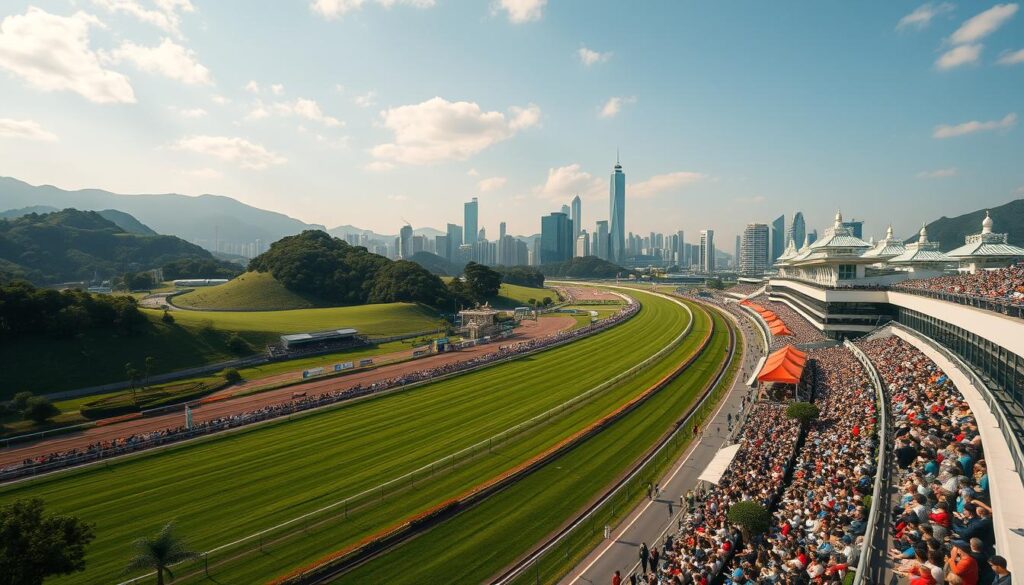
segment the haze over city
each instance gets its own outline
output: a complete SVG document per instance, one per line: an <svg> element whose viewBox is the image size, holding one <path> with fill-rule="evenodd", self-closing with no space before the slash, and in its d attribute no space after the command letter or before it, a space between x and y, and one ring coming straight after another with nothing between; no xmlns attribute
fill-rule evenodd
<svg viewBox="0 0 1024 585"><path fill-rule="evenodd" d="M627 6L611 2L316 1L315 3L47 1L5 3L0 28L0 90L5 95L0 127L0 174L68 189L101 188L123 193L216 193L326 227L345 224L395 234L405 218L418 228L458 221L463 201L479 196L481 225L493 230L504 220L511 234L539 233L539 217L582 195L587 229L607 216L608 178L618 148L628 179L628 231L692 232L712 226L726 243L748 222L803 210L810 226L824 228L837 208L866 221L867 232L879 238L890 220L899 235L911 235L922 222L1008 201L1023 189L1019 97L1024 91L1024 26L1017 5L878 3L823 5L744 3L721 6L656 1Z"/></svg>

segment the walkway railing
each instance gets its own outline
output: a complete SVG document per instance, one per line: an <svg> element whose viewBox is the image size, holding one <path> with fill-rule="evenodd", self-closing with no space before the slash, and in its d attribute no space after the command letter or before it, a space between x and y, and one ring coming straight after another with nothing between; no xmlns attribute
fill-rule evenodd
<svg viewBox="0 0 1024 585"><path fill-rule="evenodd" d="M852 585L857 585L881 582L877 574L883 567L887 547L884 537L885 524L888 520L882 512L888 508L890 478L891 448L892 437L889 430L891 416L886 386L882 382L874 366L861 349L848 340L843 343L854 355L865 369L876 391L877 406L876 411L879 420L876 470L871 505L861 551Z"/></svg>

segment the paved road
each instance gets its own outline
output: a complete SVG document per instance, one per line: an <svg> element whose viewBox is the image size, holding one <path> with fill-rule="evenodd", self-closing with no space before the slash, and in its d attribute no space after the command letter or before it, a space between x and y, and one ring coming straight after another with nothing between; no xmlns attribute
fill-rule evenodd
<svg viewBox="0 0 1024 585"><path fill-rule="evenodd" d="M349 388L358 384L367 385L418 371L467 360L496 350L500 344L485 344L453 352L438 354L416 360L397 363L366 371L360 371L341 377L312 379L308 382L279 389L197 406L192 409L194 424L257 409L265 406L289 402L295 392L318 393ZM176 427L184 423L183 411L131 420L109 425L89 428L78 432L58 435L33 442L19 443L12 447L0 449L0 465L12 464L33 457L74 448L84 448L97 441L107 441L139 433ZM553 334L576 323L570 316L552 316L533 321L525 321L512 337L501 344L524 341ZM276 380L294 379L302 375L300 370L262 379L258 385L264 385ZM240 388L234 385L228 392L237 392Z"/></svg>
<svg viewBox="0 0 1024 585"><path fill-rule="evenodd" d="M630 572L638 569L638 550L641 543L660 547L668 530L675 530L681 514L680 497L696 485L698 477L720 448L726 445L730 435L728 428L728 415L732 414L734 434L739 430L737 419L741 403L749 389L745 384L763 353L760 336L747 319L741 319L741 331L745 339L743 365L733 386L710 422L706 425L699 441L691 445L659 482L660 494L653 499L643 501L611 533L611 537L603 542L560 582L565 585L610 584L614 571L620 570L624 584ZM744 412L750 412L750 398Z"/></svg>

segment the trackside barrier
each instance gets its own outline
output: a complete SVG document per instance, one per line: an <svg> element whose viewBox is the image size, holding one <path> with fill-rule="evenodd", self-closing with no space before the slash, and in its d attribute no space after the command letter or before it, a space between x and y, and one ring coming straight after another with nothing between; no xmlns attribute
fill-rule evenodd
<svg viewBox="0 0 1024 585"><path fill-rule="evenodd" d="M736 342L735 331L728 327L729 337L728 358L722 362L714 378L708 381L701 392L701 397L660 441L620 480L605 492L596 502L583 511L564 528L539 545L528 555L490 581L491 585L502 585L552 582L561 578L572 563L590 550L606 525L616 525L621 513L628 513L632 508L635 497L644 492L646 486L654 482L662 465L673 461L679 448L687 443L686 431L695 423L703 422L714 407L721 394L720 384L726 376L735 358Z"/></svg>
<svg viewBox="0 0 1024 585"><path fill-rule="evenodd" d="M367 555L379 553L382 549L409 538L423 529L477 503L493 493L529 474L598 433L645 402L677 377L704 353L714 331L714 321L702 340L698 350L671 372L614 411L536 456L440 505L414 517L407 519L357 543L326 556L308 566L272 581L269 585L294 585L320 583L342 574Z"/></svg>
<svg viewBox="0 0 1024 585"><path fill-rule="evenodd" d="M661 350L628 370L567 401L515 426L401 476L276 525L205 552L201 561L202 571L239 559L243 556L262 551L293 536L321 528L329 528L332 521L348 519L349 516L402 492L437 474L452 470L487 452L526 430L547 422L603 392L649 368L658 358L675 349L692 331L693 316L689 308L684 306L690 317L687 327ZM485 367L549 349L579 338L575 337L533 351L488 363ZM465 373L460 371L402 387L403 389L437 381ZM152 573L123 582L119 585L131 585L152 577ZM605 330L610 324L595 331Z"/></svg>
<svg viewBox="0 0 1024 585"><path fill-rule="evenodd" d="M891 416L886 386L882 382L873 364L860 348L848 340L844 340L844 346L851 351L867 372L876 393L877 413L878 423L877 460L872 500L862 546L852 585L857 585L880 582L878 578L871 573L880 566L885 557L886 545L883 537L886 519L882 512L888 508L891 464L892 440L889 429Z"/></svg>
<svg viewBox="0 0 1024 585"><path fill-rule="evenodd" d="M237 429L280 419L287 416L290 421L297 413L306 413L326 407L344 404L373 395L382 395L412 389L426 384L444 380L458 375L518 359L564 345L626 321L636 315L636 311L615 322L613 317L575 331L576 335L543 346L490 361L471 365L423 380L407 383L392 387L378 388L368 387L336 397L321 398L290 404L288 408L213 424L207 424L192 430L146 440L139 440L102 450L83 452L80 456L43 464L0 471L0 483L26 478L30 478L72 467L78 467L144 450L188 441L231 429ZM144 415L155 414L184 409L185 403L144 411ZM200 405L197 401L188 403L193 406ZM95 422L81 427L95 426Z"/></svg>

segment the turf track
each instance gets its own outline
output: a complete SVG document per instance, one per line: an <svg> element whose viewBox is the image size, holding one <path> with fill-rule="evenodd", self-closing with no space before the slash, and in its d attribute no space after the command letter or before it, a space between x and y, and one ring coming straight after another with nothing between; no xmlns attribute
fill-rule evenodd
<svg viewBox="0 0 1024 585"><path fill-rule="evenodd" d="M582 508L644 453L686 410L725 359L728 342L725 319L715 313L716 330L709 348L685 373L643 405L607 429L525 479L422 535L337 579L336 583L377 583L400 584L456 582L475 583L483 581L511 563Z"/></svg>
<svg viewBox="0 0 1024 585"><path fill-rule="evenodd" d="M185 446L148 456L0 491L0 502L27 496L42 496L52 509L73 513L97 524L98 538L89 551L87 572L54 583L116 583L131 540L173 518L194 549L205 550L293 517L406 472L555 406L660 349L686 325L686 314L671 302L640 294L646 305L635 318L606 332L536 356L415 390L200 444ZM642 376L607 393L572 414L489 457L485 457L369 511L326 538L321 549L308 541L290 555L286 546L265 556L280 573L422 506L447 496L513 461L521 460L593 418L596 410L625 401L644 380ZM251 577L225 571L221 583L250 583ZM652 369L644 376L655 377L669 367ZM259 576L269 575L265 566Z"/></svg>

